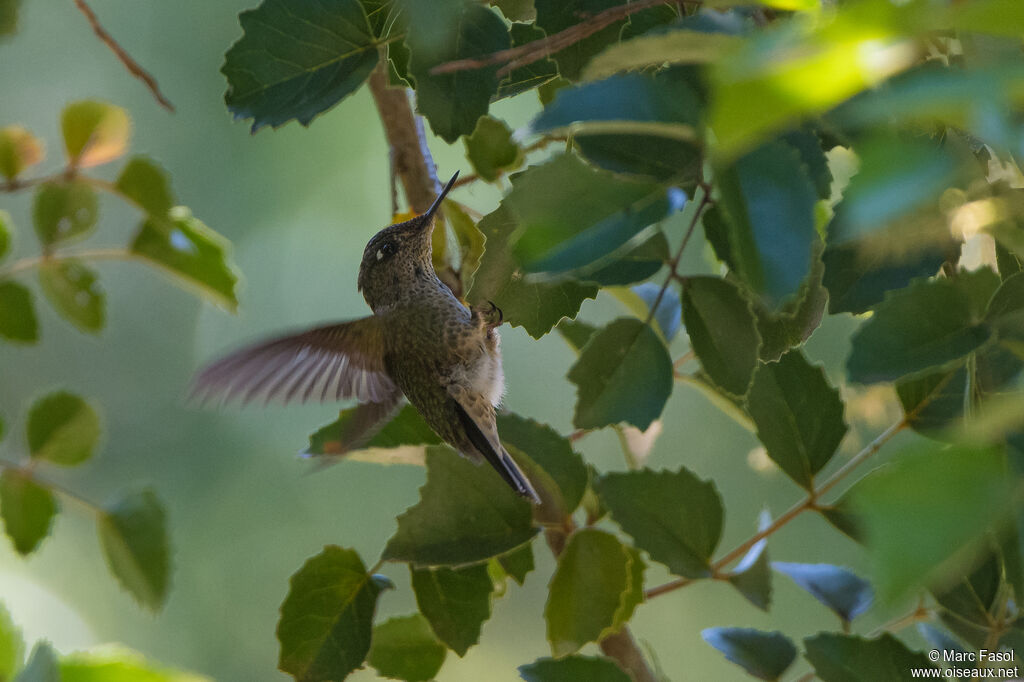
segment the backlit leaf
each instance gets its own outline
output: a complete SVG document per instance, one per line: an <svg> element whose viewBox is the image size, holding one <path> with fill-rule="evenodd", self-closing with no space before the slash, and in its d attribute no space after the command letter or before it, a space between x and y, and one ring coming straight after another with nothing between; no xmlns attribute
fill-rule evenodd
<svg viewBox="0 0 1024 682"><path fill-rule="evenodd" d="M43 246L49 246L83 238L93 231L98 215L98 203L96 195L91 186L80 180L46 182L37 189L34 200L33 217L36 233Z"/></svg>
<svg viewBox="0 0 1024 682"><path fill-rule="evenodd" d="M100 435L100 422L96 411L82 398L66 392L57 392L48 395L34 403L29 413L26 428L29 451L32 458L66 466L75 466L89 459L94 452Z"/></svg>
<svg viewBox="0 0 1024 682"><path fill-rule="evenodd" d="M166 600L169 587L170 569L170 550L164 508L152 490L147 488L139 492L128 494L110 506L102 513L97 522L101 544L109 567L122 586L131 593L139 603L154 611L160 610Z"/></svg>
<svg viewBox="0 0 1024 682"><path fill-rule="evenodd" d="M56 502L50 490L40 485L30 477L12 469L7 469L0 476L0 516L3 520L5 530L19 554L25 555L30 554L49 533L57 508Z"/></svg>
<svg viewBox="0 0 1024 682"><path fill-rule="evenodd" d="M23 170L40 162L44 156L43 142L23 127L16 124L0 128L0 175L9 180L16 178Z"/></svg>
<svg viewBox="0 0 1024 682"><path fill-rule="evenodd" d="M99 165L120 157L126 151L131 133L131 121L126 109L104 102L91 100L73 102L64 108L61 118L61 126L66 152L71 165L81 168Z"/></svg>
<svg viewBox="0 0 1024 682"><path fill-rule="evenodd" d="M367 659L380 675L392 679L406 680L408 682L426 682L432 679L440 669L444 661L446 653L444 646L438 642L424 618L419 613L407 616L392 618L375 626L373 630L371 647Z"/></svg>
<svg viewBox="0 0 1024 682"><path fill-rule="evenodd" d="M71 259L42 264L39 269L41 289L58 312L82 331L95 333L103 328L105 321L105 295L98 283L98 275L79 261Z"/></svg>
<svg viewBox="0 0 1024 682"><path fill-rule="evenodd" d="M120 193L134 202L148 214L155 217L164 217L174 205L175 201L168 176L164 169L148 158L139 156L131 159L122 170L116 181L116 188Z"/></svg>

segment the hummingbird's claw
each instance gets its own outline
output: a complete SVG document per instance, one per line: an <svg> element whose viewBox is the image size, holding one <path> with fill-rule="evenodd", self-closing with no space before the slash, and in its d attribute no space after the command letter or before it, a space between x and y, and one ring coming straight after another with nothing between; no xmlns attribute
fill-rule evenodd
<svg viewBox="0 0 1024 682"><path fill-rule="evenodd" d="M486 307L482 305L473 309L473 311L484 322L488 329L492 329L501 325L504 319L502 310L488 299Z"/></svg>

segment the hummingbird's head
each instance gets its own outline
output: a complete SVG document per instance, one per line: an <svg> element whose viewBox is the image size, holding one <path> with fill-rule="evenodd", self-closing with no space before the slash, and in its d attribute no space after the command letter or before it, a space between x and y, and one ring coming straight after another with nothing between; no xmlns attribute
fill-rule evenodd
<svg viewBox="0 0 1024 682"><path fill-rule="evenodd" d="M435 215L443 200L454 184L458 176L456 172L426 212L408 221L388 226L372 237L365 248L358 276L358 287L370 307L375 311L399 299L402 295L415 289L418 281L430 281L437 278L432 263L432 231Z"/></svg>

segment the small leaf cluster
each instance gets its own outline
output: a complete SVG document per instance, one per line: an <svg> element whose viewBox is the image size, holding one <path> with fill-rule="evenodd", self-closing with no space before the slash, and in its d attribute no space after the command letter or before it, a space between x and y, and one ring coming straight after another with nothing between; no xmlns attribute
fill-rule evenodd
<svg viewBox="0 0 1024 682"><path fill-rule="evenodd" d="M40 291L58 314L84 333L99 334L106 322L106 298L98 275L89 261L135 259L172 276L174 280L232 311L237 305L236 292L237 276L228 259L227 242L176 202L167 173L156 162L142 155L129 158L113 182L85 173L89 169L117 160L128 151L132 123L126 110L104 102L87 100L70 103L60 115L65 160L63 169L51 176L26 178L23 172L45 160L44 146L40 140L19 124L0 128L0 192L34 191L32 219L41 254L0 265L0 338L17 343L35 343L39 338L39 326L31 290L17 280L18 276L36 269ZM91 236L98 226L101 194L109 194L131 205L142 215L126 246L94 249L69 248ZM15 236L10 215L0 209L0 260L7 256Z"/></svg>

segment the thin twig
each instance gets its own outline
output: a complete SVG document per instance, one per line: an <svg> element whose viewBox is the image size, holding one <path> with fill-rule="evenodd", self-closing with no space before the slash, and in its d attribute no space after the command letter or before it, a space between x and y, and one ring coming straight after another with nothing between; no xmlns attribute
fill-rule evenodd
<svg viewBox="0 0 1024 682"><path fill-rule="evenodd" d="M34 461L30 461L27 465L23 465L4 459L0 459L0 468L14 472L53 492L57 493L61 498L71 502L93 514L99 515L105 513L103 507L64 487L49 480L39 477L34 470Z"/></svg>
<svg viewBox="0 0 1024 682"><path fill-rule="evenodd" d="M0 280L12 277L20 273L40 266L46 263L50 263L71 260L91 261L118 260L122 261L142 258L128 249L114 247L55 253L45 255L33 256L20 259L3 268L0 268Z"/></svg>
<svg viewBox="0 0 1024 682"><path fill-rule="evenodd" d="M535 151L542 149L553 142L563 142L566 138L563 136L545 136L522 150L524 156ZM453 187L456 188L476 182L482 178L479 175L474 173L459 178ZM505 173L504 169L498 169L496 179L502 177Z"/></svg>
<svg viewBox="0 0 1024 682"><path fill-rule="evenodd" d="M73 0L76 6L86 18L98 38L105 43L130 73L144 83L161 106L171 112L175 112L175 107L162 93L154 77L137 63L116 41L103 27L95 14L84 0Z"/></svg>
<svg viewBox="0 0 1024 682"><path fill-rule="evenodd" d="M431 71L433 75L481 68L498 64L506 64L496 73L499 78L518 68L532 63L546 57L588 37L610 25L639 11L662 4L665 0L639 0L604 10L562 31L524 45L500 51L480 57L452 61L434 67Z"/></svg>
<svg viewBox="0 0 1024 682"><path fill-rule="evenodd" d="M681 243L669 264L670 272L663 283L648 312L645 325L650 324L672 280L678 276L677 269L687 245L704 210L711 200L709 190L705 187L700 201L692 217L689 225Z"/></svg>

